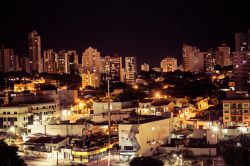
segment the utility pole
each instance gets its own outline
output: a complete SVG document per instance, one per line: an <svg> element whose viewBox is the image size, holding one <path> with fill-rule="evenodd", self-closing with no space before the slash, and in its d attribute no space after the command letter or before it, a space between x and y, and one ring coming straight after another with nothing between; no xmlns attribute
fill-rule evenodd
<svg viewBox="0 0 250 166"><path fill-rule="evenodd" d="M58 150L57 153L57 166L59 164L58 161Z"/></svg>
<svg viewBox="0 0 250 166"><path fill-rule="evenodd" d="M111 119L110 114L110 82L109 69L108 72L107 82L108 94L108 166L110 166L110 145L111 143L110 144L111 130L111 121L110 117Z"/></svg>

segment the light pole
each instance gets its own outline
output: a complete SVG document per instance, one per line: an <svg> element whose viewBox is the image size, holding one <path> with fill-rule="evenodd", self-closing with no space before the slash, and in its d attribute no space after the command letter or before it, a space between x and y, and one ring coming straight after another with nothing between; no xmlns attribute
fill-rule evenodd
<svg viewBox="0 0 250 166"><path fill-rule="evenodd" d="M110 144L111 130L111 121L110 117L111 119L110 114L110 82L109 73L109 69L108 72L107 82L108 100L108 131L109 129L108 136L108 166L110 166Z"/></svg>
<svg viewBox="0 0 250 166"><path fill-rule="evenodd" d="M177 159L177 162L179 158L180 161L180 166L183 166L183 155L181 154L178 156L177 154L173 154L173 158Z"/></svg>
<svg viewBox="0 0 250 166"><path fill-rule="evenodd" d="M180 165L183 166L183 155L182 154L178 155L180 156Z"/></svg>

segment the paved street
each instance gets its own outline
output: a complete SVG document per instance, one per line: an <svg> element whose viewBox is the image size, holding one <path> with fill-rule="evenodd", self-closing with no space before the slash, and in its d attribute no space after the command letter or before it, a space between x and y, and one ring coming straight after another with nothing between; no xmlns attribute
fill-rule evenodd
<svg viewBox="0 0 250 166"><path fill-rule="evenodd" d="M28 166L56 166L56 161L52 161L47 159L34 156L22 156L22 157L25 161ZM103 159L98 162L96 161L91 163L85 164L88 166L107 166L108 164L108 159L106 158L104 159ZM127 162L120 162L119 160L112 158L111 161L111 165L114 166L129 166L129 163ZM60 160L59 159L58 165L62 166L66 166L72 164L70 161Z"/></svg>
<svg viewBox="0 0 250 166"><path fill-rule="evenodd" d="M57 165L56 161L52 161L47 159L34 156L22 156L22 157L25 161L28 166L55 166ZM58 165L64 166L63 165L67 166L65 165L70 165L70 162L68 161L63 160L59 160L58 163Z"/></svg>

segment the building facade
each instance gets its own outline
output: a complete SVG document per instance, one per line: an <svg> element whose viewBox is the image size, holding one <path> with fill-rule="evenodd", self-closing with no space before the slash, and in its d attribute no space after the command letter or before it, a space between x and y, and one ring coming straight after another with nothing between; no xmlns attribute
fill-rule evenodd
<svg viewBox="0 0 250 166"><path fill-rule="evenodd" d="M150 69L149 64L145 63L141 64L141 71L147 71L147 73Z"/></svg>
<svg viewBox="0 0 250 166"><path fill-rule="evenodd" d="M153 154L156 150L157 152L157 147L165 143L170 134L174 129L175 124L173 124L177 121L172 118L168 118L170 119L161 119L143 122L135 123L131 123L119 124L119 145L121 149L120 150L120 156L122 160L127 160L130 156L137 155L149 156ZM144 135L146 134L145 133L151 133L149 134Z"/></svg>
<svg viewBox="0 0 250 166"><path fill-rule="evenodd" d="M30 62L29 57L24 56L20 56L20 70L24 72L30 73Z"/></svg>
<svg viewBox="0 0 250 166"><path fill-rule="evenodd" d="M136 57L125 57L125 83L130 84L134 84L135 82L136 75L137 71L137 64Z"/></svg>
<svg viewBox="0 0 250 166"><path fill-rule="evenodd" d="M77 90L60 90L59 92L58 90L58 95L60 103L60 106L65 108L69 106L74 106L75 104L78 100L78 94Z"/></svg>
<svg viewBox="0 0 250 166"><path fill-rule="evenodd" d="M222 44L219 48L218 46L218 50L216 56L216 64L221 66L224 67L222 66L227 66L231 65L230 51L230 47L228 46L224 43L222 43Z"/></svg>
<svg viewBox="0 0 250 166"><path fill-rule="evenodd" d="M224 126L236 126L249 127L250 125L250 100L246 99L237 99L233 100L233 99L231 100L223 100L223 120Z"/></svg>
<svg viewBox="0 0 250 166"><path fill-rule="evenodd" d="M69 73L69 68L68 59L68 55L66 51L65 50L61 50L61 52L60 50L58 54L57 65L57 72L58 74Z"/></svg>
<svg viewBox="0 0 250 166"><path fill-rule="evenodd" d="M247 29L249 30L245 33L235 33L235 51L237 52L250 50L250 29Z"/></svg>
<svg viewBox="0 0 250 166"><path fill-rule="evenodd" d="M101 71L101 59L100 52L98 50L91 47L87 48L83 53L82 60L83 71L85 72L89 71L94 73L100 73Z"/></svg>
<svg viewBox="0 0 250 166"><path fill-rule="evenodd" d="M204 71L204 58L206 54L205 52L200 52L200 50L198 48L184 44L183 47L183 59L184 71L196 72L203 71Z"/></svg>
<svg viewBox="0 0 250 166"><path fill-rule="evenodd" d="M105 56L103 59L102 72L105 76L106 75L108 74L112 82L117 82L121 81L121 77L122 61L122 57L121 57L117 55L113 56Z"/></svg>
<svg viewBox="0 0 250 166"><path fill-rule="evenodd" d="M29 121L28 120L31 114L31 110L28 107L24 106L15 106L11 107L0 107L0 128L3 129L8 129L13 126L13 127L18 128L23 128L27 127Z"/></svg>
<svg viewBox="0 0 250 166"><path fill-rule="evenodd" d="M235 87L237 91L245 91L249 90L250 80L250 74L249 76L250 70L250 51L243 51L239 52L235 52L233 53L233 57L234 75Z"/></svg>
<svg viewBox="0 0 250 166"><path fill-rule="evenodd" d="M37 32L36 31L32 31L32 32L28 34L29 48L29 53L30 65L30 69L31 73L33 71L37 71L39 73L43 72L42 71L42 66L41 49L41 39Z"/></svg>
<svg viewBox="0 0 250 166"><path fill-rule="evenodd" d="M45 50L43 56L44 64L43 62L44 68L43 66L44 72L54 74L58 73L57 72L57 62L58 54L51 49L50 49L46 51Z"/></svg>
<svg viewBox="0 0 250 166"><path fill-rule="evenodd" d="M161 66L162 72L175 72L173 71L177 70L177 59L172 57L168 57L164 58L161 62Z"/></svg>
<svg viewBox="0 0 250 166"><path fill-rule="evenodd" d="M96 88L100 86L100 73L96 73L92 72L92 73L89 71L86 72L81 74L82 80L82 88L87 88L85 87L90 86Z"/></svg>
<svg viewBox="0 0 250 166"><path fill-rule="evenodd" d="M215 64L216 66L216 51L212 49L210 49L205 55L205 70L208 72L212 72L214 69Z"/></svg>
<svg viewBox="0 0 250 166"><path fill-rule="evenodd" d="M14 54L14 49L7 48L3 46L1 46L0 51L0 71L5 72L19 71L19 65L18 56Z"/></svg>

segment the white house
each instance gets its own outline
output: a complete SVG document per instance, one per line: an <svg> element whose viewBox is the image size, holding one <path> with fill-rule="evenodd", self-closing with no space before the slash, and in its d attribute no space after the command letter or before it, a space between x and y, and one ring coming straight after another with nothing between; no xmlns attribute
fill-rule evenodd
<svg viewBox="0 0 250 166"><path fill-rule="evenodd" d="M157 151L157 147L165 143L168 138L170 134L175 128L175 126L177 126L178 121L178 117L173 117L166 119L164 119L160 117L152 117L150 118L144 118L143 120L137 121L130 121L128 122L123 124L119 124L119 137L120 155L122 160L128 160L131 156L136 155L146 155L144 156L151 155Z"/></svg>

